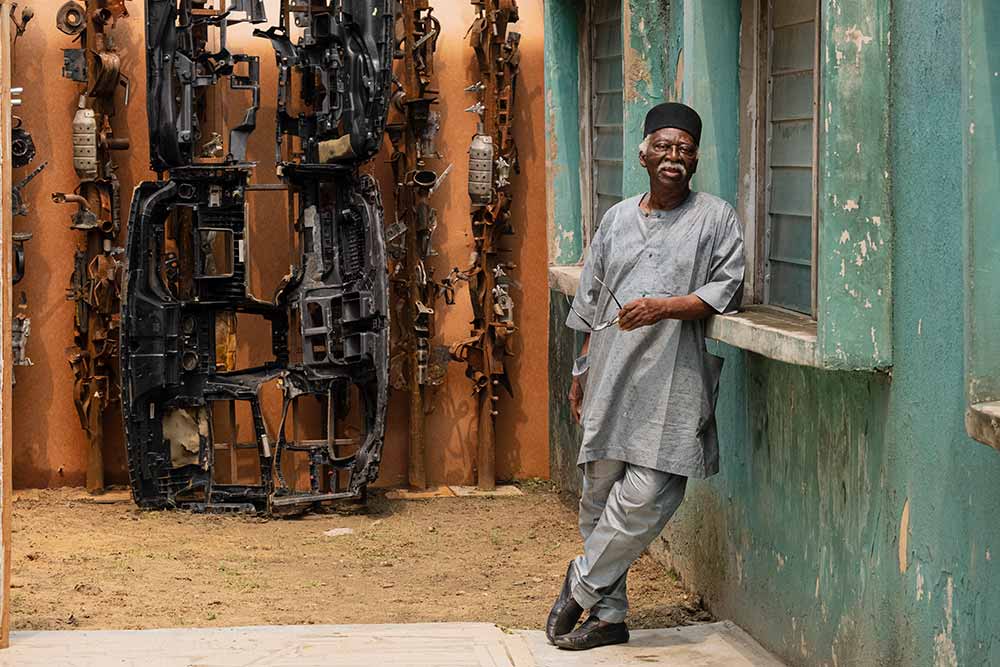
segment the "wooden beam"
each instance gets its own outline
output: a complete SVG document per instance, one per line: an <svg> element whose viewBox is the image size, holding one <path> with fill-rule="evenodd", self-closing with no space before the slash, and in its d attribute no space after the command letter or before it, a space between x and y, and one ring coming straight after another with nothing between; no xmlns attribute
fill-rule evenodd
<svg viewBox="0 0 1000 667"><path fill-rule="evenodd" d="M0 572L0 648L9 647L10 607L12 489L11 470L12 442L11 438L12 362L12 216L11 129L11 52L10 25L11 1L3 0L0 4L0 313L2 322L0 340L0 448L0 556L2 563Z"/></svg>

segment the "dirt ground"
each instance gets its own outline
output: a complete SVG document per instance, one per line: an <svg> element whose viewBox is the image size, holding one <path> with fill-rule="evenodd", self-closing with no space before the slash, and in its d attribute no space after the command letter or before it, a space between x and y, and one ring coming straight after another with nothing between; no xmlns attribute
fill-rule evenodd
<svg viewBox="0 0 1000 667"><path fill-rule="evenodd" d="M309 515L305 518L268 520L248 517L138 511L129 501L98 505L79 490L20 491L14 496L12 621L14 629L128 629L191 626L230 626L264 624L363 623L450 621L484 621L515 628L540 628L560 585L567 563L581 548L572 505L544 484L525 485L523 496L504 498L446 498L417 501L389 501L379 494L371 499L366 513ZM709 620L697 597L684 591L675 577L648 556L643 556L630 573L631 627L663 627ZM345 527L354 532L327 537L324 532Z"/></svg>

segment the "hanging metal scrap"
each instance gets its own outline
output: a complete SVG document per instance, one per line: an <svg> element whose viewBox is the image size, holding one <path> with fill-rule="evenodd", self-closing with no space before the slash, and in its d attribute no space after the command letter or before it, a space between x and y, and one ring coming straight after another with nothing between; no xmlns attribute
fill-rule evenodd
<svg viewBox="0 0 1000 667"><path fill-rule="evenodd" d="M115 93L128 82L119 72L120 57L112 30L116 20L127 15L122 0L88 0L84 5L70 0L58 10L56 21L59 30L80 40L81 48L64 50L63 76L81 85L77 105L72 118L72 156L74 169L79 181L72 193L52 193L53 202L74 205L70 228L82 232L75 254L67 298L75 303L73 344L67 348L67 359L75 375L73 396L82 427L88 438L86 487L92 494L103 489L104 414L117 398L119 309L122 249L118 245L118 234L121 226L120 187L112 151L128 149L129 139L116 135L111 121L123 104Z"/></svg>
<svg viewBox="0 0 1000 667"><path fill-rule="evenodd" d="M433 280L433 268L427 261L434 253L432 240L437 224L437 211L430 203L430 198L449 170L439 173L431 167L440 157L435 144L440 127L440 115L431 108L437 103L438 91L433 89L434 55L441 28L428 0L403 0L403 11L397 26L397 60L396 87L387 130L393 149L391 160L395 185L396 217L388 232L389 269L393 288L394 310L398 315L391 361L393 384L397 389L407 391L409 398L409 484L416 488L426 488L424 433L424 416L428 412L426 387L441 384L446 373L441 354L431 349L435 328L435 304L442 289Z"/></svg>
<svg viewBox="0 0 1000 667"><path fill-rule="evenodd" d="M498 390L501 386L511 395L512 388L505 366L505 358L510 355L511 338L516 330L510 273L517 267L503 257L502 237L512 234L510 176L519 170L517 151L512 132L512 117L520 56L520 33L509 31L510 24L519 20L515 0L473 0L476 18L469 30L470 42L476 54L479 79L465 90L480 97L467 111L478 115L478 128L470 143L468 191L472 205L473 263L467 270L453 274L470 282L470 294L474 314L471 336L450 346L452 359L466 364L466 375L472 380L478 400L478 487L491 490L495 485L495 453L494 420L497 414Z"/></svg>

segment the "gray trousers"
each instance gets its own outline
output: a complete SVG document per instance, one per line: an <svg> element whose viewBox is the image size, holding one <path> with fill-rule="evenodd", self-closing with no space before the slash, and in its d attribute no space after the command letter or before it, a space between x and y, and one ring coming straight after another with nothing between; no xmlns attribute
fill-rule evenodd
<svg viewBox="0 0 1000 667"><path fill-rule="evenodd" d="M598 460L585 463L579 514L579 528L584 541L584 553L574 560L570 573L573 599L604 622L617 623L624 621L628 608L626 581L628 569L663 529L682 501L688 478L616 460Z"/></svg>

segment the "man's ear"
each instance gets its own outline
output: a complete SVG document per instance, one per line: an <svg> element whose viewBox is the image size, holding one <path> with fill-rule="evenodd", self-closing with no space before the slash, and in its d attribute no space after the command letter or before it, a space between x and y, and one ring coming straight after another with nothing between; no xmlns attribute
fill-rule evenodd
<svg viewBox="0 0 1000 667"><path fill-rule="evenodd" d="M699 162L699 158L696 158L693 163L689 173L692 177L697 171L697 170Z"/></svg>
<svg viewBox="0 0 1000 667"><path fill-rule="evenodd" d="M641 150L639 152L639 160L641 165L644 169L647 168L646 156L644 152Z"/></svg>

